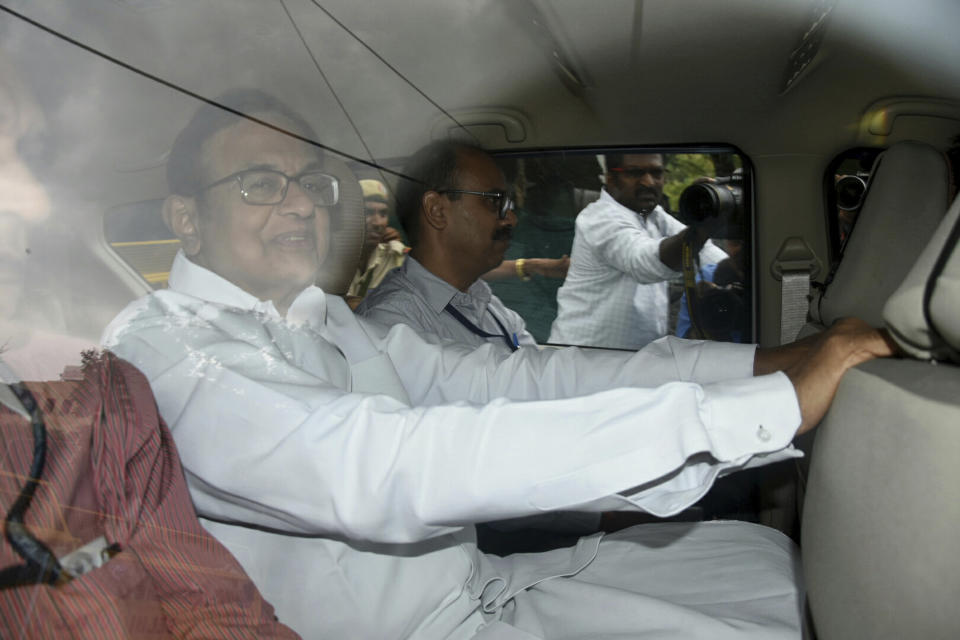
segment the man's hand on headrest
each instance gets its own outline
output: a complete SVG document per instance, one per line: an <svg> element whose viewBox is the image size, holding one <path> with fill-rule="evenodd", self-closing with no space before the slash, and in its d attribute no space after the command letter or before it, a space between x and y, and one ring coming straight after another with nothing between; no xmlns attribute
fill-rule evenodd
<svg viewBox="0 0 960 640"><path fill-rule="evenodd" d="M822 420L834 398L843 374L850 368L874 358L896 355L897 350L886 330L873 328L863 321L855 318L843 318L828 329L811 340L805 354L784 370L795 387L803 420L797 434L803 433L815 427Z"/></svg>

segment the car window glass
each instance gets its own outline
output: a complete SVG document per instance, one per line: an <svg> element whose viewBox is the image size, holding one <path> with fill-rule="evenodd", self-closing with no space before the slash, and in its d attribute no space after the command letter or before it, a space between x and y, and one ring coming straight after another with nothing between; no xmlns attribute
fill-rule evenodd
<svg viewBox="0 0 960 640"><path fill-rule="evenodd" d="M530 274L530 279L504 278L490 282L493 291L507 306L521 314L536 341L631 349L663 335L699 336L748 342L752 335L749 223L749 180L742 157L729 148L694 153L679 149L663 154L664 178L656 213L643 224L640 214L603 195L605 150L587 150L498 156L498 161L515 190L518 222L506 259L510 260L559 259L570 255L571 267L564 278ZM633 259L646 250L648 262L660 263L649 246L677 233L698 216L711 220L712 206L724 208L724 222L713 231L709 255L692 271L701 303L695 322L691 322L681 273L655 265L650 276ZM566 287L574 290L567 300L594 306L589 329L555 330ZM591 229L576 220L587 210L589 216L600 206L610 208ZM616 246L609 234L636 235L637 246L625 242ZM617 215L624 219L608 225L603 218ZM662 151L637 149L640 154ZM719 272L719 283L712 282Z"/></svg>
<svg viewBox="0 0 960 640"><path fill-rule="evenodd" d="M834 261L838 260L843 246L853 229L863 202L875 160L882 150L874 148L860 148L848 150L838 155L830 164L824 177L824 185L830 248Z"/></svg>

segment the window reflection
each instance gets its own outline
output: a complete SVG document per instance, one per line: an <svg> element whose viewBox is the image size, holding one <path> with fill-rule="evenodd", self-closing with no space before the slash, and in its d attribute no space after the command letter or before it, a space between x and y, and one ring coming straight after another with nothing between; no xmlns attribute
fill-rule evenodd
<svg viewBox="0 0 960 640"><path fill-rule="evenodd" d="M58 284L53 263L48 261L59 235L50 228L51 204L47 190L37 178L29 160L44 127L42 112L34 102L32 93L0 51L0 358L4 365L0 374L28 380L57 379L65 365L79 364L81 350L91 347L93 343L67 336L65 313L60 297L54 293Z"/></svg>

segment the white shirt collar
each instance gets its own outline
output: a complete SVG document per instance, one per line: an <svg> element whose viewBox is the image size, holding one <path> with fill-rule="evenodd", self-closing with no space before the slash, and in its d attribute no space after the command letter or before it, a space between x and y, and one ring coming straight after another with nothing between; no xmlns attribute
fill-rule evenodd
<svg viewBox="0 0 960 640"><path fill-rule="evenodd" d="M282 319L272 300L262 301L219 275L189 260L181 250L177 254L172 265L168 281L171 290L219 305L260 313L276 319ZM324 292L317 286L308 286L296 298L288 310L285 319L288 323L297 325L306 323L316 326L325 324L327 310Z"/></svg>

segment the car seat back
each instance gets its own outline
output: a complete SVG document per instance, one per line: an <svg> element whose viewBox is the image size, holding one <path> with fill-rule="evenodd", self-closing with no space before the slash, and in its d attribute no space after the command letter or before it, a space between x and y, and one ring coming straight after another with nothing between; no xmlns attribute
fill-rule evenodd
<svg viewBox="0 0 960 640"><path fill-rule="evenodd" d="M919 142L905 141L893 145L878 157L855 225L843 250L842 257L822 293L811 303L811 318L822 326L828 326L841 316L858 316L876 327L882 324L883 305L903 279L942 219L949 203L949 170L945 156L930 146Z"/></svg>
<svg viewBox="0 0 960 640"><path fill-rule="evenodd" d="M955 529L960 517L956 489L960 484L960 367L946 362L930 362L930 357L960 361L960 248L960 202L958 198L899 288L886 303L883 314L890 332L907 352L928 360L902 359L873 360L848 372L842 381L836 399L818 430L811 460L802 524L802 556L812 617L819 640L925 638L955 638L960 625L960 538Z"/></svg>

